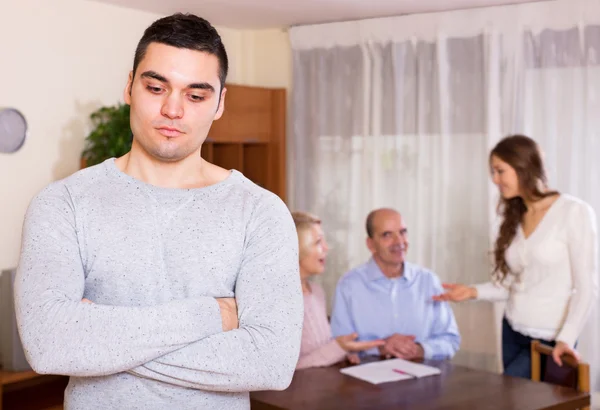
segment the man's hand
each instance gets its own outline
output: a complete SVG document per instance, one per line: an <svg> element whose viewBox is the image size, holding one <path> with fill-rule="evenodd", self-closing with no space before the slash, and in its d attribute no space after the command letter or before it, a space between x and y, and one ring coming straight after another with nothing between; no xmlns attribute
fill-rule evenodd
<svg viewBox="0 0 600 410"><path fill-rule="evenodd" d="M235 298L216 298L219 305L221 314L223 331L228 331L239 328L237 305Z"/></svg>
<svg viewBox="0 0 600 410"><path fill-rule="evenodd" d="M415 343L415 336L407 335L394 334L386 339L385 340L385 345L379 347L380 354L385 357L388 358L394 357L408 360L422 358L424 355L424 350L420 344Z"/></svg>

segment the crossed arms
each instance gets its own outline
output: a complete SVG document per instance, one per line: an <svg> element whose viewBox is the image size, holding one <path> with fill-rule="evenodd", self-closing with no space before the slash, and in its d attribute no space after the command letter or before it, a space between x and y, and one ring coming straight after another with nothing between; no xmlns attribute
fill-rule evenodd
<svg viewBox="0 0 600 410"><path fill-rule="evenodd" d="M34 370L40 373L80 376L99 376L125 372L181 386L214 391L244 391L286 388L290 383L299 353L303 309L298 270L297 241L294 225L284 204L276 198L270 197L256 206L255 216L248 226L246 247L235 287L235 297L239 314L239 328L223 331L233 327L230 317L214 297L201 297L177 300L157 306L129 307L82 303L85 280L75 225L74 208L63 186L54 183L32 201L25 219L21 255L15 287L15 303L19 330L26 355Z"/></svg>

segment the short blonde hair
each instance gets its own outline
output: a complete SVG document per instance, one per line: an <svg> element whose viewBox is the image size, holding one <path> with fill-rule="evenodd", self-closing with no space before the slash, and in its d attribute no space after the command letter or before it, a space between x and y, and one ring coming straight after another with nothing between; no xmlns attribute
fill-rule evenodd
<svg viewBox="0 0 600 410"><path fill-rule="evenodd" d="M307 212L296 211L291 213L296 227L298 237L300 258L301 258L305 251L308 245L307 236L306 234L311 227L316 224L321 225L321 219L315 215Z"/></svg>

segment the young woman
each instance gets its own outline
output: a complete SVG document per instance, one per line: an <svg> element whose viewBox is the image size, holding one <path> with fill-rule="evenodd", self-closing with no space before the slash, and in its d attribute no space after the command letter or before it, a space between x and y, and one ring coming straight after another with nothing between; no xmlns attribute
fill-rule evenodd
<svg viewBox="0 0 600 410"><path fill-rule="evenodd" d="M508 375L529 378L531 366L530 346L531 340L540 340L553 347L553 359L560 366L563 353L579 358L574 347L598 294L597 249L597 230L595 213L589 205L577 198L548 189L542 158L536 142L526 136L514 135L502 139L491 152L489 160L493 181L500 191L499 212L503 218L494 249L495 264L492 282L473 286L445 283L446 292L433 299L458 302L471 299L495 301L506 300L507 304L502 327L502 352L504 373Z"/></svg>
<svg viewBox="0 0 600 410"><path fill-rule="evenodd" d="M317 283L311 282L310 278L320 274L324 271L326 257L328 252L328 246L323 233L320 219L313 215L302 212L293 212L292 215L295 222L299 241L299 257L300 273L304 299L304 320L300 356L296 369L328 366L347 358L354 363L360 362L355 352L366 350L383 345L385 342L381 340L364 342L356 341L357 335L353 334L332 338L331 328L327 318L325 295L323 289Z"/></svg>

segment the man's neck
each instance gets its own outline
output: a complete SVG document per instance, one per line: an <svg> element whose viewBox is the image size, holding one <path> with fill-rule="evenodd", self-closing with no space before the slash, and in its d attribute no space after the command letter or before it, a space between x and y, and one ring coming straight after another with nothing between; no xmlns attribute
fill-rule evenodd
<svg viewBox="0 0 600 410"><path fill-rule="evenodd" d="M132 150L127 154L117 159L115 162L118 168L123 172L135 178L152 185L164 188L183 188L185 189L205 187L214 183L206 174L207 168L211 165L201 158L199 151L179 161L169 162L159 160L152 157L138 148L132 147Z"/></svg>
<svg viewBox="0 0 600 410"><path fill-rule="evenodd" d="M379 258L375 257L373 258L383 274L388 278L392 279L401 277L403 275L404 267L404 262L399 264L387 264L382 261Z"/></svg>

